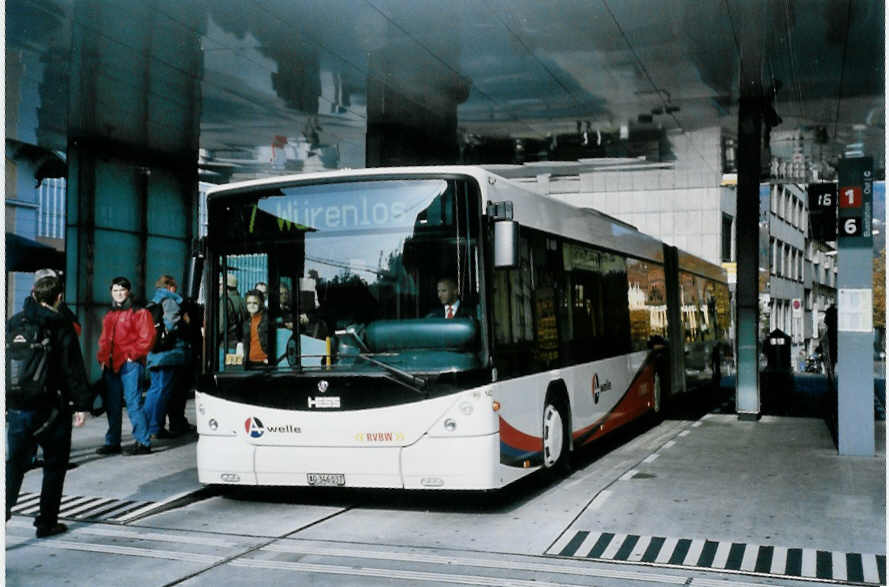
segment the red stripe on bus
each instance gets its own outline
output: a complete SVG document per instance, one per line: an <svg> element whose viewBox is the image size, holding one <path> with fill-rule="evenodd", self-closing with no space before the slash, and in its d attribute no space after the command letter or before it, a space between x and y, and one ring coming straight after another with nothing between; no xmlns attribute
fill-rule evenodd
<svg viewBox="0 0 889 587"><path fill-rule="evenodd" d="M582 429L575 431L572 435L575 440L583 438L581 444L585 444L624 424L631 422L643 413L650 409L653 401L653 390L654 366L653 362L647 361L634 378L629 388L618 403L605 417ZM600 429L590 434L596 428Z"/></svg>
<svg viewBox="0 0 889 587"><path fill-rule="evenodd" d="M542 450L542 438L526 434L513 427L500 416L499 419L500 437L502 442L513 448L529 452Z"/></svg>

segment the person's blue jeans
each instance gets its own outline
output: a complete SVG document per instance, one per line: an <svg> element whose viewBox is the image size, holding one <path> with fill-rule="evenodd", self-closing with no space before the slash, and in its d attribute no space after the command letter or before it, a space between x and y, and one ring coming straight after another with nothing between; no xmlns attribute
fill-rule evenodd
<svg viewBox="0 0 889 587"><path fill-rule="evenodd" d="M140 362L127 362L123 364L119 373L115 373L109 369L105 369L104 376L106 387L106 406L109 428L105 437L105 445L117 446L121 444L122 404L125 401L133 430L133 436L136 441L146 446L150 446L150 435L148 431L148 420L142 406L141 383L144 371L144 367Z"/></svg>
<svg viewBox="0 0 889 587"><path fill-rule="evenodd" d="M71 446L71 413L63 406L56 413L54 418L36 438L34 434L49 418L51 409L31 410L19 410L9 409L7 413L6 507L6 519L11 518L11 509L16 503L24 476L31 466L34 452L38 443L42 447L44 456L43 475L40 502L40 512L33 525L39 527L52 527L57 523Z"/></svg>
<svg viewBox="0 0 889 587"><path fill-rule="evenodd" d="M161 366L149 368L150 384L145 399L144 409L148 420L148 428L149 434L156 434L164 427L168 402L173 388L177 366Z"/></svg>

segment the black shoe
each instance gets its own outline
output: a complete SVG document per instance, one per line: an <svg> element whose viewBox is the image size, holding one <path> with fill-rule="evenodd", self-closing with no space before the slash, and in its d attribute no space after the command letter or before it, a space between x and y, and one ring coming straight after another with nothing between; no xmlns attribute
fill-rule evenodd
<svg viewBox="0 0 889 587"><path fill-rule="evenodd" d="M55 525L51 526L38 526L36 530L36 538L44 538L63 533L67 531L68 527L64 524L60 523L56 523Z"/></svg>
<svg viewBox="0 0 889 587"><path fill-rule="evenodd" d="M96 454L103 455L112 455L121 453L121 445L104 445L95 450Z"/></svg>
<svg viewBox="0 0 889 587"><path fill-rule="evenodd" d="M177 437L166 429L160 428L157 433L150 435L154 439L171 439Z"/></svg>
<svg viewBox="0 0 889 587"><path fill-rule="evenodd" d="M132 445L128 446L123 449L123 454L130 456L145 455L151 453L151 447L137 442Z"/></svg>

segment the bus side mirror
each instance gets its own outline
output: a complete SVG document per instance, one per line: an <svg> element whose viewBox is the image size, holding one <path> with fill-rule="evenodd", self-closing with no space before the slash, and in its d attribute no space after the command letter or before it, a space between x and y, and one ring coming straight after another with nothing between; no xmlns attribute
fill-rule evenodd
<svg viewBox="0 0 889 587"><path fill-rule="evenodd" d="M496 269L509 269L516 268L519 264L518 253L519 249L518 245L519 239L519 223L511 220L499 220L494 223L494 265Z"/></svg>

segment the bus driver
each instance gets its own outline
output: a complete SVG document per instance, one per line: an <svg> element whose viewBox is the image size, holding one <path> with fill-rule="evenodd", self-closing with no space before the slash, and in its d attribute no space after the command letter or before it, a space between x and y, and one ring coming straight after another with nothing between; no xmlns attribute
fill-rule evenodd
<svg viewBox="0 0 889 587"><path fill-rule="evenodd" d="M444 318L448 319L457 318L469 318L474 317L474 309L463 304L459 296L456 280L451 277L441 277L437 283L437 295L442 307L428 314L426 318Z"/></svg>

